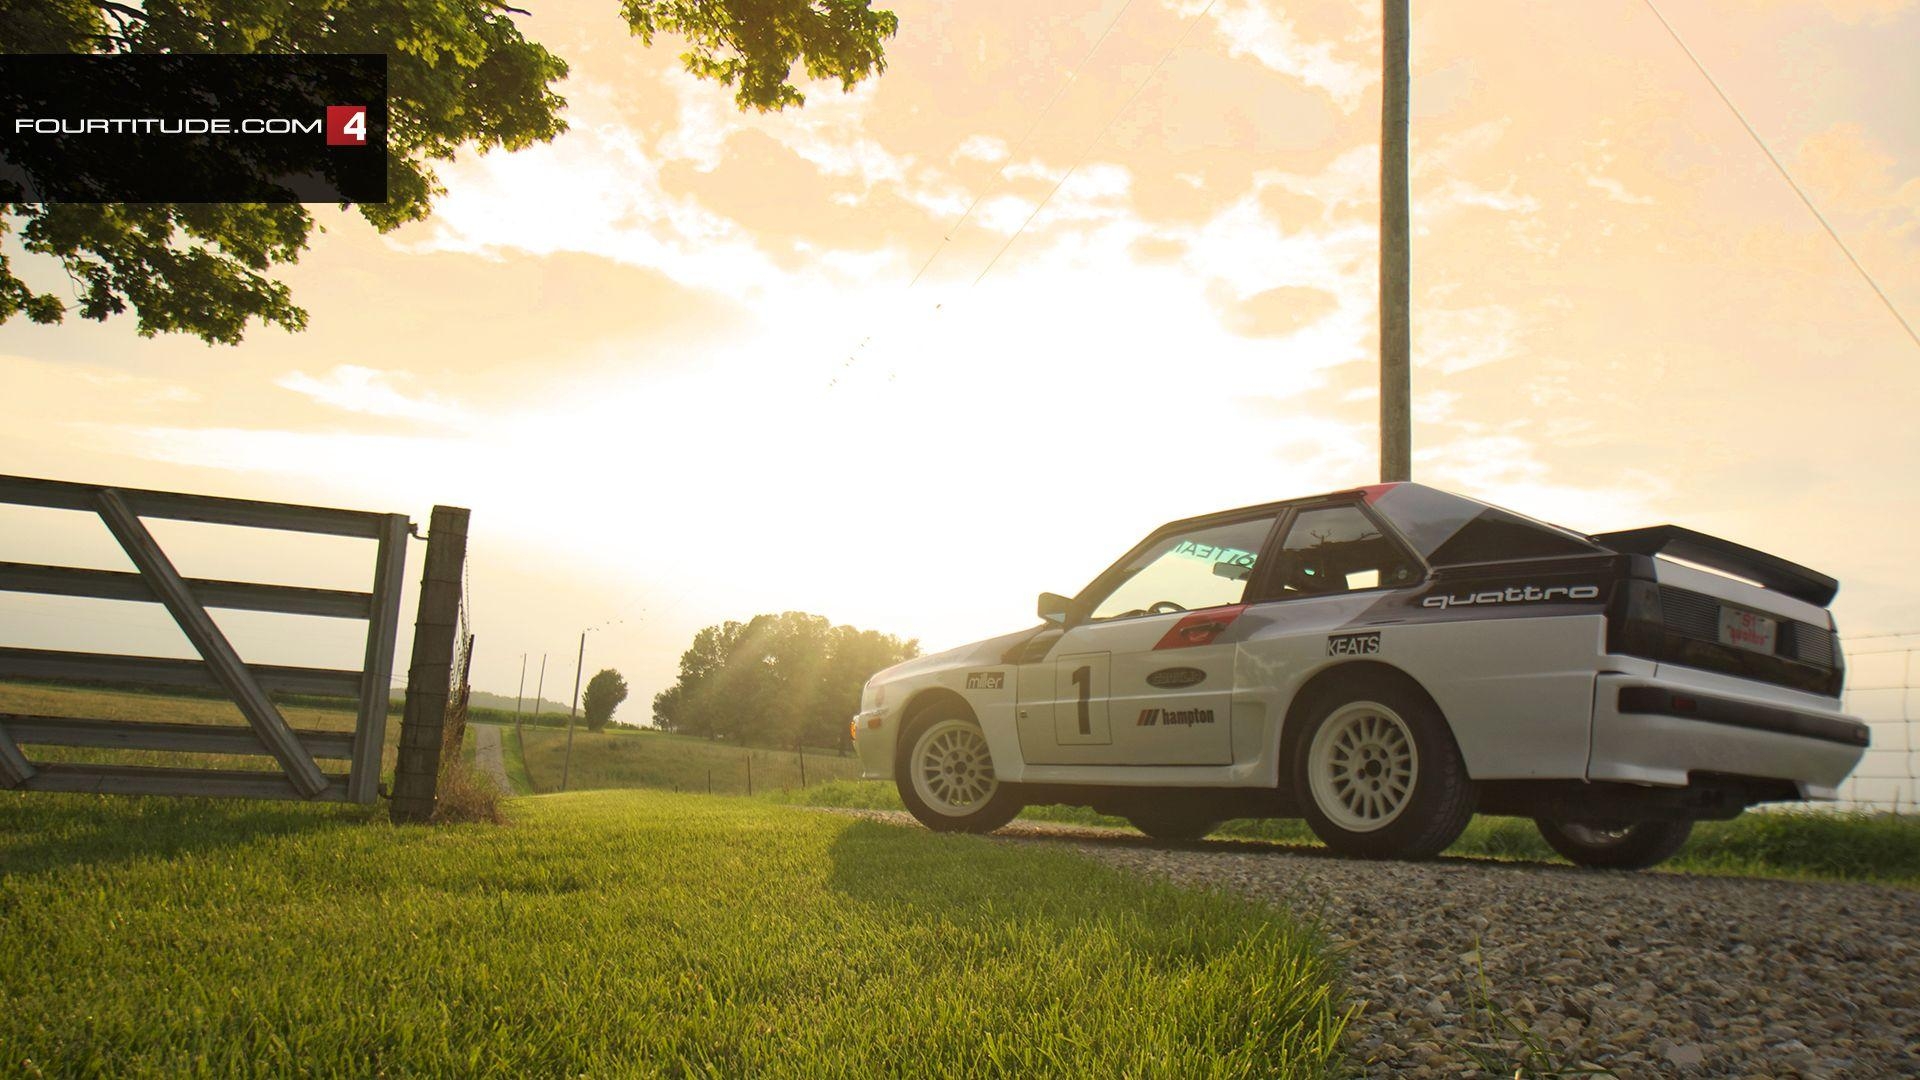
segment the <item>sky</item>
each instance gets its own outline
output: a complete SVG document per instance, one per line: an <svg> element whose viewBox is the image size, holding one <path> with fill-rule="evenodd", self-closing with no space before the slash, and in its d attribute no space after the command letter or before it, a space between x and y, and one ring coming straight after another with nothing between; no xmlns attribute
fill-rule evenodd
<svg viewBox="0 0 1920 1080"><path fill-rule="evenodd" d="M546 698L566 698L582 629L588 670L617 667L634 689L622 719L640 720L698 627L767 611L803 610L943 648L1031 624L1038 591L1074 592L1148 531L1172 518L1377 480L1376 284L1379 5L1186 0L901 2L885 75L850 92L813 84L804 110L741 116L726 89L685 75L670 41L642 48L607 0L546 0L520 26L570 63L568 133L548 146L458 159L432 218L381 237L356 217L316 206L324 232L283 276L312 317L303 334L256 327L238 348L136 336L130 322L0 325L0 385L15 406L0 435L0 472L408 513L423 526L434 503L471 507L470 590L477 688L508 694L547 657ZM1414 6L1412 59L1414 478L1589 532L1673 521L1761 548L1839 577L1843 635L1920 631L1920 589L1909 570L1920 520L1920 352L1640 0L1548 5L1477 0ZM1667 0L1660 8L1908 319L1920 319L1920 7L1912 0ZM160 522L155 530L186 574L363 589L373 560L369 544ZM157 606L0 595L0 644L192 656ZM0 508L0 559L126 568L99 521L68 512ZM358 667L357 624L217 612L247 660Z"/></svg>

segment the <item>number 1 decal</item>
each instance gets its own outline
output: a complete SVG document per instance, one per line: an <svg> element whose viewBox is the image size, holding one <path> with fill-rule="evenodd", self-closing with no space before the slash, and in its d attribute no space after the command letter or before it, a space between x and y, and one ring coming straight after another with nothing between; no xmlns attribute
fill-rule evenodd
<svg viewBox="0 0 1920 1080"><path fill-rule="evenodd" d="M1081 735L1091 735L1091 684L1092 668L1084 665L1072 671L1071 678L1078 690L1077 713L1078 730Z"/></svg>

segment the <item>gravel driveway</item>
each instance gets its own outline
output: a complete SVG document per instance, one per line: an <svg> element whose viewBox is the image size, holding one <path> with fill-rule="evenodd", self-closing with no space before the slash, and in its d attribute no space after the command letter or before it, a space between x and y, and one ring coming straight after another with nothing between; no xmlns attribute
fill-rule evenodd
<svg viewBox="0 0 1920 1080"><path fill-rule="evenodd" d="M1192 885L1221 887L1316 917L1347 954L1350 990L1363 1009L1350 1030L1356 1059L1368 1076L1481 1075L1476 1051L1510 1077L1524 1063L1530 1076L1592 1062L1621 1077L1678 1075L1847 1077L1920 1076L1920 891L1854 884L1818 884L1649 872L1598 872L1553 865L1455 858L1420 864L1347 861L1310 848L1227 840L1163 847L1127 831L1018 822L1002 831L1005 842L1062 844L1099 861ZM869 812L866 816L911 824L906 814ZM1489 998L1503 1020L1476 1006Z"/></svg>

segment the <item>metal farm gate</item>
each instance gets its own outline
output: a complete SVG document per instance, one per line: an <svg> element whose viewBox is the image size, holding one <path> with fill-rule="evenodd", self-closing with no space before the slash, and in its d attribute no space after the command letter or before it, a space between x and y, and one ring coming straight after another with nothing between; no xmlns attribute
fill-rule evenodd
<svg viewBox="0 0 1920 1080"><path fill-rule="evenodd" d="M0 677L223 691L238 707L248 726L124 721L0 713L0 787L32 791L269 798L373 803L379 788L410 521L407 516L5 476L0 476L0 503L97 514L136 568L136 573L0 561L0 591L162 604L199 655L200 660L0 647ZM149 517L374 540L370 589L351 591L182 577L143 522ZM431 812L461 567L464 562L466 510L436 506L407 695L407 728L396 783L395 818L417 821ZM207 612L208 607L360 620L366 624L363 662L357 671L245 663ZM272 757L279 772L116 764L45 763L28 760L20 744ZM353 699L357 716L352 732L293 729L271 697L275 692ZM320 760L345 761L346 772L323 771Z"/></svg>

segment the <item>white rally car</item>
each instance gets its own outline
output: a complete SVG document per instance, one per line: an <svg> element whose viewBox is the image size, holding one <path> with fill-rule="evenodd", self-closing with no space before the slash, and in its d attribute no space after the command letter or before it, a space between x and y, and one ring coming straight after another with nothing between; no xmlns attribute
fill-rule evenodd
<svg viewBox="0 0 1920 1080"><path fill-rule="evenodd" d="M1334 850L1369 857L1427 858L1451 844L1475 812L1533 817L1553 848L1583 866L1648 867L1677 851L1696 819L1733 817L1756 802L1830 799L1868 747L1868 728L1840 710L1844 666L1829 605L1835 580L1760 551L1669 525L1590 537L1422 485L1402 482L1176 521L1155 531L1073 598L1042 594L1039 627L898 664L868 682L853 726L864 777L894 780L910 811L935 830L992 831L1030 803L1069 803L1123 816L1155 838L1196 839L1230 817L1301 817Z"/></svg>

